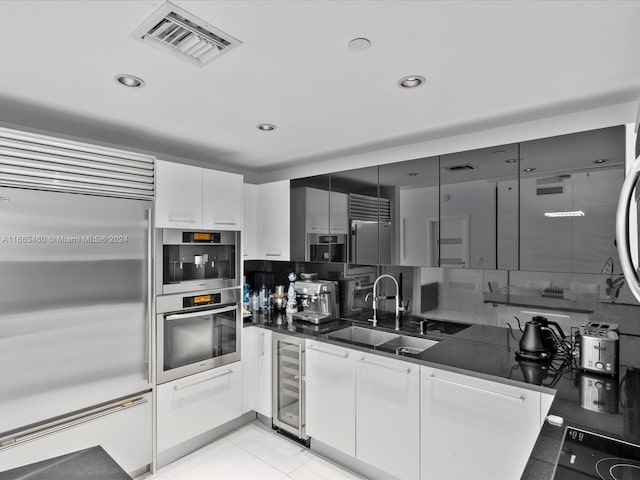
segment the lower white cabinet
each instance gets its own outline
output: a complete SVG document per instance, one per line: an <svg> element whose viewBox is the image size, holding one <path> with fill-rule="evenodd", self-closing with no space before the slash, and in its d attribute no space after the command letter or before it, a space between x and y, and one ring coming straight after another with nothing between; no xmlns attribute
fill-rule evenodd
<svg viewBox="0 0 640 480"><path fill-rule="evenodd" d="M356 391L355 366L357 352L325 343L306 340L306 432L309 436L346 454L355 457L356 453L355 411L356 403L355 395Z"/></svg>
<svg viewBox="0 0 640 480"><path fill-rule="evenodd" d="M272 331L257 327L248 327L243 329L242 342L243 388L243 413L254 410L268 418L272 418Z"/></svg>
<svg viewBox="0 0 640 480"><path fill-rule="evenodd" d="M230 364L157 386L157 450L161 452L171 447L193 438L240 416L242 412L242 372L241 361Z"/></svg>
<svg viewBox="0 0 640 480"><path fill-rule="evenodd" d="M258 396L257 389L257 336L259 328L255 327L246 327L242 329L241 342L242 376L242 414L257 410L257 400Z"/></svg>
<svg viewBox="0 0 640 480"><path fill-rule="evenodd" d="M152 459L152 410L151 393L142 396L145 402L116 412L101 416L35 439L0 450L0 471L11 469L99 445L128 473L139 471L151 463Z"/></svg>
<svg viewBox="0 0 640 480"><path fill-rule="evenodd" d="M418 366L407 362L374 355L358 353L356 365L356 458L403 480L414 480L420 478L420 379ZM441 478L434 475L434 479Z"/></svg>
<svg viewBox="0 0 640 480"><path fill-rule="evenodd" d="M257 334L257 406L256 411L261 414L269 418L272 418L272 332L268 330L259 328Z"/></svg>
<svg viewBox="0 0 640 480"><path fill-rule="evenodd" d="M541 423L541 393L512 386L427 367L421 367L421 413L420 418L421 440L421 480L465 479L474 480L511 480L520 478L538 435Z"/></svg>

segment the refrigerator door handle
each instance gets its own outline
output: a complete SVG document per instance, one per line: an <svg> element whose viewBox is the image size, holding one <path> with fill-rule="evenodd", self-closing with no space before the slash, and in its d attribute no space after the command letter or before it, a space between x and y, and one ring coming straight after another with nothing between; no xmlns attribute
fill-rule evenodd
<svg viewBox="0 0 640 480"><path fill-rule="evenodd" d="M147 295L147 322L145 332L146 332L147 368L147 381L152 384L152 363L153 349L152 345L153 305L153 234L153 214L152 209L147 209Z"/></svg>
<svg viewBox="0 0 640 480"><path fill-rule="evenodd" d="M636 161L629 172L628 172L622 187L616 214L616 236L618 252L622 269L630 289L636 299L640 302L640 279L637 271L633 265L631 252L629 242L629 218L630 208L634 192L637 185L640 174L640 161Z"/></svg>

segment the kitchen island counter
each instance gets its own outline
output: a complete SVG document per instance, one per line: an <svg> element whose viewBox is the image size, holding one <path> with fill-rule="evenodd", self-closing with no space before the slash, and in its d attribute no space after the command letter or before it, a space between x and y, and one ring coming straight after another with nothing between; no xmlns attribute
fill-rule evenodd
<svg viewBox="0 0 640 480"><path fill-rule="evenodd" d="M524 480L551 480L564 431L567 425L602 434L633 443L640 443L640 337L621 335L621 357L625 362L618 377L603 377L604 383L611 391L607 405L598 405L597 401L588 398L589 392L601 378L580 372L573 361L556 360L547 368L531 362L519 362L515 356L521 333L505 328L475 324L453 335L444 335L428 331L424 337L437 340L438 344L417 355L401 355L402 359L409 362L442 369L555 395L549 414L564 418L564 426L558 427L544 423L523 475ZM328 333L353 325L366 327L361 318L340 319L316 326L299 322L287 323L284 316L257 315L254 321L247 322L244 326L256 326L296 336L301 336L343 346L345 343L327 338ZM407 329L399 332L394 331L392 318L384 315L379 324L383 330L400 334L417 336L418 327L412 322L405 322ZM356 345L346 344L351 349L397 358L395 354Z"/></svg>

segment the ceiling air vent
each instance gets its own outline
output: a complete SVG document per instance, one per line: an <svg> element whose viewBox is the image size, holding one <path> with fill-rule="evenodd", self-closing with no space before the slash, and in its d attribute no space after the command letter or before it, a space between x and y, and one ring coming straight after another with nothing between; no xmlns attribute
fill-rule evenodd
<svg viewBox="0 0 640 480"><path fill-rule="evenodd" d="M133 32L131 36L137 39L201 67L208 63L218 56L231 50L242 43L226 33L212 26L170 2L166 2L148 19Z"/></svg>
<svg viewBox="0 0 640 480"><path fill-rule="evenodd" d="M538 196L545 195L549 195L562 194L563 192L563 186L555 186L551 187L540 187L536 189L536 195Z"/></svg>
<svg viewBox="0 0 640 480"><path fill-rule="evenodd" d="M448 170L453 172L458 171L462 171L473 170L477 168L478 167L469 164L465 164L463 165L457 165L445 167L447 171Z"/></svg>

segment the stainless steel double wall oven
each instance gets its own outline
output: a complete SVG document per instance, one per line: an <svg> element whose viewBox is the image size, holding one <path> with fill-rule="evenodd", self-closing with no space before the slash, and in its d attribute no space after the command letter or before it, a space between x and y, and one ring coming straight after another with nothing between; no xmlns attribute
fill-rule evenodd
<svg viewBox="0 0 640 480"><path fill-rule="evenodd" d="M156 275L157 363L157 383L163 383L240 360L240 340L242 324L240 280L240 233L233 231L205 231L161 229L158 236L156 255L157 263Z"/></svg>

